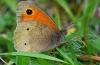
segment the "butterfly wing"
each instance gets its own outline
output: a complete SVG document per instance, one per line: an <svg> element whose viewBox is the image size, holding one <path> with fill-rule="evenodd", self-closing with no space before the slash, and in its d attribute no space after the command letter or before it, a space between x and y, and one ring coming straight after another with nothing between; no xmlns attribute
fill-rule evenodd
<svg viewBox="0 0 100 65"><path fill-rule="evenodd" d="M42 52L57 46L60 44L61 38L60 32L56 25L55 24L50 17L41 10L32 4L31 4L27 2L23 1L19 3L17 9L17 16L18 20L16 29L14 35L15 48L19 50L19 51L34 52L39 53L37 52Z"/></svg>
<svg viewBox="0 0 100 65"><path fill-rule="evenodd" d="M34 52L39 53L37 52L42 52L55 47L59 45L61 40L61 38L60 34L57 33L52 29L46 25L39 23L35 21L26 21L28 22L24 22L18 23L18 25L16 29L14 38L15 42L15 48L19 50L19 51Z"/></svg>
<svg viewBox="0 0 100 65"><path fill-rule="evenodd" d="M50 17L44 12L40 9L34 5L28 2L22 1L18 3L17 12L18 22L22 22L28 20L32 20L43 23L44 24L52 28L55 32L59 32L59 29L58 28ZM28 14L28 10L31 10L32 13L30 14Z"/></svg>

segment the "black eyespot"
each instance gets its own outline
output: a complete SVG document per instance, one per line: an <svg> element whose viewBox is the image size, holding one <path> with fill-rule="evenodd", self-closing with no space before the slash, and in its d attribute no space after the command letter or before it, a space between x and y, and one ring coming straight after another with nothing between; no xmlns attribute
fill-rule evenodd
<svg viewBox="0 0 100 65"><path fill-rule="evenodd" d="M29 28L26 29L29 30Z"/></svg>
<svg viewBox="0 0 100 65"><path fill-rule="evenodd" d="M26 43L23 44L26 45Z"/></svg>
<svg viewBox="0 0 100 65"><path fill-rule="evenodd" d="M30 9L27 9L26 12L29 16L30 15L34 12Z"/></svg>

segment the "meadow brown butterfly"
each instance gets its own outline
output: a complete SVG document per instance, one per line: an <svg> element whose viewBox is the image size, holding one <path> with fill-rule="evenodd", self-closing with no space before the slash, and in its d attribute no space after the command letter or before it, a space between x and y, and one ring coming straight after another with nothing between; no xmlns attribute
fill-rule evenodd
<svg viewBox="0 0 100 65"><path fill-rule="evenodd" d="M14 33L14 39L15 47L18 51L31 52L39 53L50 49L58 46L61 44L62 34L56 25L50 17L40 9L31 3L23 1L22 1L18 3L17 10L17 25L16 29Z"/></svg>

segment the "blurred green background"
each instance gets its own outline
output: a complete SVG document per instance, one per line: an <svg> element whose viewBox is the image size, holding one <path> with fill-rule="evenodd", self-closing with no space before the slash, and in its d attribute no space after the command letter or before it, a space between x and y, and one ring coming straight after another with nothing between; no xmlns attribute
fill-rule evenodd
<svg viewBox="0 0 100 65"><path fill-rule="evenodd" d="M98 0L94 1L96 0L28 0L31 1L36 5L46 12L55 22L60 30L67 28L67 33L66 38L68 42L67 48L65 44L64 46L60 48L63 52L59 53L61 54L58 54L59 49L56 54L53 54L56 56L53 56L51 53L51 56L58 58L59 58L69 63L71 63L69 59L69 62L67 57L67 60L61 56L63 54L61 53L65 53L64 55L66 56L66 53L72 60L72 64L68 64L71 65L100 65L100 30L100 1ZM19 1L22 1L20 0L0 0L0 53L16 52L16 50L14 48L13 38L13 34L17 24L16 15L16 8ZM8 56L2 58L9 64L11 61L11 64L15 64L16 62L16 61L15 57L13 57L15 58ZM46 64L51 65L66 65L66 63L63 63L51 61L45 61ZM43 63L41 63L45 60L37 59L39 60L31 59L36 61L32 63L34 64L32 65L43 65ZM2 61L0 61L0 65L4 65L4 62ZM72 22L74 25L75 26L71 26ZM73 56L75 58L72 58ZM46 54L48 53L43 53ZM12 54L11 56L13 56ZM50 59L49 57L48 59ZM2 54L1 55L2 57ZM24 54L23 55L24 57ZM71 56L72 54L72 57ZM76 56L78 57L75 57ZM74 62L74 64L73 63Z"/></svg>

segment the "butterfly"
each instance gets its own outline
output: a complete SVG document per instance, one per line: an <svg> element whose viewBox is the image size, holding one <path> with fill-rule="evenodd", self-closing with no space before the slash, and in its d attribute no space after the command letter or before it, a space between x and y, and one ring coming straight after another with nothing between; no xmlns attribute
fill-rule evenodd
<svg viewBox="0 0 100 65"><path fill-rule="evenodd" d="M43 11L39 8L33 4L29 2L23 1L22 1L18 3L17 10L17 25L16 29L14 33L14 42L15 48L19 51L29 52L33 52L38 53L43 52L56 47L62 44L61 41L62 37L62 33L58 28L52 19Z"/></svg>

